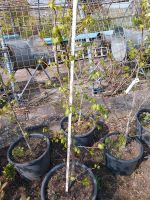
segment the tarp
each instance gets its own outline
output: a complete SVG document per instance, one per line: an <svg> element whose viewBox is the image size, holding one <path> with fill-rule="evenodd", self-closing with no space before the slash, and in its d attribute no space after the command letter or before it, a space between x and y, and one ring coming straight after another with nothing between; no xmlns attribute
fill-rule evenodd
<svg viewBox="0 0 150 200"><path fill-rule="evenodd" d="M29 5L33 6L38 4L38 0L28 0L26 1L30 4ZM49 1L50 0L39 0L39 3L42 5L48 5ZM55 4L64 4L65 2L65 0L55 0Z"/></svg>
<svg viewBox="0 0 150 200"><path fill-rule="evenodd" d="M85 33L77 35L75 38L76 42L78 40L83 41L81 40L92 39L97 38L98 34L102 34L107 37L108 35L109 37L113 34L113 30L108 30L110 31L106 31L96 32L84 34ZM53 44L52 43L52 38L44 38L44 42L49 45ZM67 41L65 38L64 41Z"/></svg>

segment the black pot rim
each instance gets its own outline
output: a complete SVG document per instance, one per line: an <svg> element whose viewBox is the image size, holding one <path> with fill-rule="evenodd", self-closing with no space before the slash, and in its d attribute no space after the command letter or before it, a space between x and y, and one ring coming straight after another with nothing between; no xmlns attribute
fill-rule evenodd
<svg viewBox="0 0 150 200"><path fill-rule="evenodd" d="M41 189L41 199L44 200L45 200L45 188L46 188L49 181L51 177L58 169L63 168L66 164L64 163L62 163L57 165L49 171L44 178L42 182ZM92 199L90 200L95 200L97 195L97 182L95 177L93 173L90 168L89 168L85 165L80 163L77 161L76 160L75 165L76 165L82 168L83 168L88 171L88 173L92 180L93 186L93 192Z"/></svg>
<svg viewBox="0 0 150 200"><path fill-rule="evenodd" d="M44 152L44 153L40 155L37 159L32 160L28 162L20 163L16 162L10 158L14 156L12 156L12 151L15 146L16 146L19 141L23 139L23 136L20 136L16 141L11 144L7 152L7 158L9 162L15 165L20 166L25 166L32 165L41 159L47 152L48 151L49 151L50 142L47 136L44 135L39 133L33 133L35 134L30 134L29 137L39 137L46 138L47 146L47 147Z"/></svg>
<svg viewBox="0 0 150 200"><path fill-rule="evenodd" d="M126 163L130 163L131 161L131 163L140 159L142 156L144 152L144 149L142 144L140 140L136 137L135 136L136 143L137 141L140 145L140 151L138 156L132 159L127 160L119 159L112 155L106 147L105 146L104 150L107 155L108 156L114 159L114 160L118 160L119 162ZM107 134L104 139L104 143L105 141L105 139L110 136L120 134L119 132L112 132L114 133Z"/></svg>
<svg viewBox="0 0 150 200"><path fill-rule="evenodd" d="M136 118L138 122L143 128L145 131L150 132L150 129L148 129L143 126L142 125L139 118L142 113L145 112L149 112L150 114L150 109L148 108L143 108L139 110L136 115Z"/></svg>
<svg viewBox="0 0 150 200"><path fill-rule="evenodd" d="M89 131L88 132L81 135L73 135L74 138L78 138L79 137L83 138L89 135L90 134L96 129L96 125L93 123L93 128ZM67 117L63 117L61 121L60 122L60 126L62 130L63 130L65 135L67 136L69 134L64 130L62 125L65 120L69 118ZM93 120L94 123L94 119L91 117L87 117Z"/></svg>

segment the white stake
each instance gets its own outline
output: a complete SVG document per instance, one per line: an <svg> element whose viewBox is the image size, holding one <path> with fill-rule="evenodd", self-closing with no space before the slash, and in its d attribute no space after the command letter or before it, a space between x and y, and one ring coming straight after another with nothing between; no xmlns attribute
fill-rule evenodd
<svg viewBox="0 0 150 200"><path fill-rule="evenodd" d="M68 141L67 152L67 156L66 173L66 191L67 193L69 189L69 185L70 169L70 162L71 146L71 126L72 112L73 96L73 89L74 73L74 59L71 61L70 76L70 91L69 98L70 112L68 118ZM75 43L76 27L77 11L77 6L78 0L73 0L73 11L72 26L72 30L71 47L71 54L74 58L75 53Z"/></svg>
<svg viewBox="0 0 150 200"><path fill-rule="evenodd" d="M139 82L139 78L135 78L128 87L125 92L127 95L133 87L133 86Z"/></svg>

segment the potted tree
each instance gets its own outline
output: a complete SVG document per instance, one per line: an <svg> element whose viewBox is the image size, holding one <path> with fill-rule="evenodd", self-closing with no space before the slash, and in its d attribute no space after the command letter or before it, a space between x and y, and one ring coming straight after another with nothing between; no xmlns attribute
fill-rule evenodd
<svg viewBox="0 0 150 200"><path fill-rule="evenodd" d="M140 109L137 113L136 118L136 126L138 137L142 140L147 144L150 145L150 109L142 108L144 109Z"/></svg>
<svg viewBox="0 0 150 200"><path fill-rule="evenodd" d="M72 122L72 133L73 141L76 146L88 146L92 145L94 141L94 137L97 130L101 131L103 124L102 122L100 123L101 120L107 117L107 112L106 107L100 104L97 104L95 99L87 96L86 94L86 100L88 99L91 104L91 106L89 106L89 110L83 114L82 113L83 100L81 96L78 96L82 102L80 102L80 104L75 104L74 107L75 108L74 110ZM63 132L66 137L68 133L67 127L68 125L68 117L66 116L61 120L60 125L61 129Z"/></svg>
<svg viewBox="0 0 150 200"><path fill-rule="evenodd" d="M74 115L73 124L74 130L73 134L74 144L77 146L88 146L92 143L95 132L96 127L95 124L94 119L90 117L91 118L83 116L82 117L80 122L78 122L78 118L77 116L75 117ZM61 121L60 126L61 124L61 128L66 137L68 133L67 134L68 117L64 117Z"/></svg>
<svg viewBox="0 0 150 200"><path fill-rule="evenodd" d="M42 183L41 190L41 199L43 200L56 199L82 199L92 200L96 199L97 191L97 185L96 180L91 170L84 165L77 162L73 163L70 163L73 168L69 168L72 172L70 175L70 181L69 192L65 192L65 183L66 179L65 178L65 174L66 170L65 163L62 163L56 166L51 170L49 172L45 177Z"/></svg>
<svg viewBox="0 0 150 200"><path fill-rule="evenodd" d="M2 114L6 113L3 111L7 111L11 116L13 113L13 117L18 126L21 133L21 135L16 141L11 144L7 152L7 158L9 162L9 163L13 164L16 169L19 173L22 176L30 180L38 180L42 176L49 170L50 164L50 142L48 138L42 134L36 133L38 134L30 134L30 135L24 131L21 124L18 119L15 111L14 106L17 102L14 100L10 99L8 87L6 87L6 83L4 83L1 73L0 78L0 85L3 87L5 95L8 103L1 108L1 112Z"/></svg>
<svg viewBox="0 0 150 200"><path fill-rule="evenodd" d="M141 159L143 154L143 147L141 141L136 137L129 137L129 125L131 121L131 116L133 112L133 110L131 110L129 114L125 134L113 133L107 136L104 141L105 145L105 155L106 163L107 167L111 169L114 172L118 174L128 175L132 173L135 169L138 163ZM141 11L139 16L134 18L133 21L136 27L137 26L141 31L142 38L141 42L141 46L139 50L139 52L137 49L133 48L130 49L129 54L130 59L133 60L137 63L136 67L136 71L135 78L129 86L126 91L126 95L128 93L137 82L139 82L139 77L138 77L140 69L145 67L147 61L149 49L145 43L146 40L149 40L149 34L145 39L143 33L145 29L149 28L149 12L150 8L149 4L147 0L143 0L142 2L141 0ZM136 118L136 122L138 134L139 138L141 138L145 141L148 142L150 138L148 136L149 113L150 109L142 109L137 113ZM134 92L133 96L132 109L134 106L136 97Z"/></svg>
<svg viewBox="0 0 150 200"><path fill-rule="evenodd" d="M35 134L25 135L24 135L20 137L13 143L10 146L7 153L7 158L9 162L9 163L13 164L16 169L19 173L22 176L30 180L38 180L43 176L44 176L49 169L50 167L50 142L48 138L42 134L38 133Z"/></svg>
<svg viewBox="0 0 150 200"><path fill-rule="evenodd" d="M128 115L126 128L125 129L125 133L121 132L115 132L107 135L104 139L104 147L105 145L104 152L106 164L106 165L113 173L123 175L128 175L132 174L143 155L143 146L141 142L136 136L132 137L129 136L129 129L132 119L131 117L133 113L133 109L135 105L136 94L134 91L133 95L132 104L132 108ZM138 72L139 71L137 68L136 79L132 81L132 82L128 87L126 91L127 95L132 88L134 84L133 83L133 82L134 81L136 85L136 81L138 78Z"/></svg>
<svg viewBox="0 0 150 200"><path fill-rule="evenodd" d="M137 165L141 159L143 155L143 147L139 139L137 138L132 138L128 136L128 137L123 134L120 134L119 132L115 132L110 134L105 138L104 142L105 146L104 151L106 165L113 173L121 175L130 175L135 169Z"/></svg>
<svg viewBox="0 0 150 200"><path fill-rule="evenodd" d="M137 133L140 139L142 139L145 143L149 145L150 144L149 127L149 117L150 109L143 108L138 111L136 117L136 123ZM144 29L149 30L150 26L149 20L150 6L149 1L147 0L142 0L141 3L141 13L139 17L137 17L134 19L135 25L141 29L142 35L143 37L143 31L146 30ZM142 45L140 60L141 63L143 68L149 63L150 53L149 41L150 39L150 34L148 34L146 38L143 38Z"/></svg>
<svg viewBox="0 0 150 200"><path fill-rule="evenodd" d="M49 172L45 177L42 183L41 192L41 198L42 200L63 199L83 199L94 200L96 199L97 191L97 185L96 180L93 174L90 169L89 169L84 165L74 161L73 157L72 158L72 163L71 160L71 153L73 155L71 150L72 144L72 128L71 121L72 123L73 105L73 94L74 72L74 58L71 62L70 74L70 78L69 103L68 121L67 125L68 127L67 142L67 162L56 166L51 170ZM73 11L72 30L71 51L73 58L75 51L75 46L74 41L75 43L76 24L77 2L77 0L73 1Z"/></svg>
<svg viewBox="0 0 150 200"><path fill-rule="evenodd" d="M99 126L99 122L102 117L106 117L107 112L104 106L100 104L97 104L95 99L89 93L87 85L89 78L89 72L86 74L84 71L83 77L79 77L78 71L78 66L76 65L76 69L74 73L75 79L76 79L76 83L74 87L75 92L73 93L74 101L72 106L72 110L73 116L72 125L73 135L72 135L74 142L77 146L89 146L93 142L93 138L95 131ZM68 116L70 110L70 106L68 103L68 98L69 93L68 86L68 82L61 80L60 66L58 61L58 57L65 57L63 64L68 70L68 79L70 79L70 66L69 64L71 61L76 59L75 54L73 57L70 53L70 39L68 39L68 45L64 46L65 50L62 54L58 51L58 47L60 48L64 42L63 38L70 38L71 13L71 8L66 9L66 14L62 19L59 15L59 10L61 14L62 6L55 6L53 1L49 3L49 7L53 10L54 14L52 37L52 42L54 47L55 61L55 65L57 69L57 76L60 83L60 90L62 101L63 108L65 109L65 117L60 121L60 126L65 136L67 136ZM83 31L88 25L92 23L92 19L88 16L80 20L77 24L78 31ZM90 109L86 109L91 112L83 112L85 106L82 104L89 102L91 103ZM58 19L62 23L60 26L56 23ZM83 82L83 78L88 78L87 82ZM80 52L78 52L77 56L80 56Z"/></svg>

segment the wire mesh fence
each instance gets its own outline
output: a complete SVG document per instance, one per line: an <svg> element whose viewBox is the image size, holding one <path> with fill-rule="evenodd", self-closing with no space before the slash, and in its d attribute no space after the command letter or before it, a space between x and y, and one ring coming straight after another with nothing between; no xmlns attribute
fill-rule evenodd
<svg viewBox="0 0 150 200"><path fill-rule="evenodd" d="M19 100L23 98L28 88L32 95L31 89L36 87L41 88L39 79L45 82L48 80L52 80L51 77L56 76L57 78L56 72L60 71L64 74L67 70L66 65L67 53L70 43L70 35L72 3L73 2L64 0L60 1L55 1L55 7L52 7L50 2L45 0L29 1L22 0L14 1L15 0L5 1L0 0L0 5L1 44L1 64L3 68L7 68L10 74L15 74L16 79L12 85L14 94L15 92ZM76 47L76 62L77 70L81 76L81 74L85 67L88 72L88 76L90 76L92 72L99 71L99 76L97 79L99 85L101 82L101 78L100 74L107 74L107 69L111 75L112 66L110 64L110 58L114 61L117 69L116 76L125 71L125 67L119 68L130 61L128 55L129 46L127 41L132 41L135 47L138 49L143 39L148 33L145 29L141 35L141 32L133 22L134 17L137 17L140 13L140 1L133 1L95 0L83 0L78 2L77 24ZM53 45L59 41L55 41L56 32L53 28L58 26L61 31L60 40L59 44ZM30 94L27 99L31 101ZM134 64L134 69L136 68L136 64Z"/></svg>

